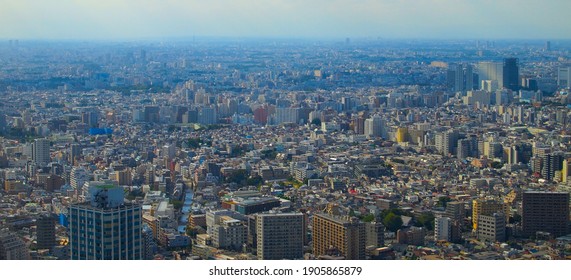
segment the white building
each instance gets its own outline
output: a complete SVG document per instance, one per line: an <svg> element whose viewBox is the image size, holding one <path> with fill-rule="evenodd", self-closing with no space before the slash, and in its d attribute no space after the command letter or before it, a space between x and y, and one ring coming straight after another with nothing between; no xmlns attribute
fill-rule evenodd
<svg viewBox="0 0 571 280"><path fill-rule="evenodd" d="M451 218L445 217L437 217L435 220L434 237L436 241L442 240L445 241L450 241L451 239L452 226L452 222Z"/></svg>

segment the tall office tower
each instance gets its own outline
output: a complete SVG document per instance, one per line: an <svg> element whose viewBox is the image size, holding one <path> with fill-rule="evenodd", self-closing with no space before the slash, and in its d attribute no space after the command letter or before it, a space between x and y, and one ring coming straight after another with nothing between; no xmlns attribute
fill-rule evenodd
<svg viewBox="0 0 571 280"><path fill-rule="evenodd" d="M472 217L473 231L477 231L479 223L479 215L491 215L495 213L501 213L505 215L506 219L509 218L509 205L502 201L490 199L481 199L481 198L473 200Z"/></svg>
<svg viewBox="0 0 571 280"><path fill-rule="evenodd" d="M327 214L315 214L313 217L313 252L316 256L329 255L335 252L347 259L356 260L361 259L365 259L365 246L366 242L365 233L365 224L354 217L349 217L345 218L334 216Z"/></svg>
<svg viewBox="0 0 571 280"><path fill-rule="evenodd" d="M44 167L42 166L47 166L47 164L51 162L50 155L50 143L48 139L43 138L41 139L36 139L33 144L32 147L32 160L38 165Z"/></svg>
<svg viewBox="0 0 571 280"><path fill-rule="evenodd" d="M480 215L478 218L478 224L477 235L478 239L482 241L497 242L504 242L506 237L506 223L507 223L505 215L502 213L494 213L490 215Z"/></svg>
<svg viewBox="0 0 571 280"><path fill-rule="evenodd" d="M279 213L277 214L258 214L256 219L257 253L258 259L263 260L298 259L303 258L303 242L305 233L304 222L304 215L301 213Z"/></svg>
<svg viewBox="0 0 571 280"><path fill-rule="evenodd" d="M372 246L376 248L384 246L384 233L385 229L382 223L381 222L373 221L374 222L366 223L365 226L366 234L365 232L366 241L366 245L367 247Z"/></svg>
<svg viewBox="0 0 571 280"><path fill-rule="evenodd" d="M19 237L15 233L11 232L7 229L2 229L0 232L0 260L26 260L30 259L29 251L25 242Z"/></svg>
<svg viewBox="0 0 571 280"><path fill-rule="evenodd" d="M436 148L440 154L447 156L450 154L454 154L455 153L458 141L458 132L455 130L450 129L446 131L438 133L435 136L435 144Z"/></svg>
<svg viewBox="0 0 571 280"><path fill-rule="evenodd" d="M545 192L531 191L523 193L522 208L522 220L523 232L526 237L533 236L538 232L547 232L551 234L555 237L563 236L568 233L569 215L569 204L570 194L566 192Z"/></svg>
<svg viewBox="0 0 571 280"><path fill-rule="evenodd" d="M364 132L366 136L371 137L381 137L383 136L384 126L384 122L381 116L375 115L370 118L365 120L364 123Z"/></svg>
<svg viewBox="0 0 571 280"><path fill-rule="evenodd" d="M434 239L437 241L451 241L452 231L452 219L447 217L436 217L434 221L435 222L434 229Z"/></svg>
<svg viewBox="0 0 571 280"><path fill-rule="evenodd" d="M544 51L551 51L551 43L550 41L547 41L545 42Z"/></svg>
<svg viewBox="0 0 571 280"><path fill-rule="evenodd" d="M349 97L343 97L341 98L341 102L343 105L343 111L349 111L353 110L354 104L355 106L355 101L353 98Z"/></svg>
<svg viewBox="0 0 571 280"><path fill-rule="evenodd" d="M154 123L158 123L160 120L160 108L157 106L145 106L144 109L144 121L147 122Z"/></svg>
<svg viewBox="0 0 571 280"><path fill-rule="evenodd" d="M128 186L132 185L132 175L131 170L132 169L128 168L127 169L116 171L115 176L115 181L121 186Z"/></svg>
<svg viewBox="0 0 571 280"><path fill-rule="evenodd" d="M503 80L504 82L503 73L503 63L493 62L481 62L476 65L478 72L478 85L482 85L482 81L489 80L493 80L497 81L499 89L504 87Z"/></svg>
<svg viewBox="0 0 571 280"><path fill-rule="evenodd" d="M503 85L504 87L512 90L515 91L519 90L519 60L516 58L506 58L505 60L504 58L503 73Z"/></svg>
<svg viewBox="0 0 571 280"><path fill-rule="evenodd" d="M464 86L466 91L469 91L474 90L474 75L473 66L469 64L467 64L465 69L464 76Z"/></svg>
<svg viewBox="0 0 571 280"><path fill-rule="evenodd" d="M51 249L57 245L56 240L56 218L50 215L44 215L37 218L36 221L37 249Z"/></svg>
<svg viewBox="0 0 571 280"><path fill-rule="evenodd" d="M558 87L563 88L570 88L571 86L571 67L559 67L558 70L558 74L557 83Z"/></svg>
<svg viewBox="0 0 571 280"><path fill-rule="evenodd" d="M447 84L448 88L455 92L462 92L469 91L474 89L474 75L473 66L469 64L464 65L460 64L455 64L449 66L447 73Z"/></svg>
<svg viewBox="0 0 571 280"><path fill-rule="evenodd" d="M446 84L447 88L455 92L456 71L455 67L451 65L450 65L447 71Z"/></svg>
<svg viewBox="0 0 571 280"><path fill-rule="evenodd" d="M254 110L254 121L256 124L260 124L263 125L267 124L268 116L268 111L266 107L265 106L263 107L258 107L258 108Z"/></svg>
<svg viewBox="0 0 571 280"><path fill-rule="evenodd" d="M525 143L517 143L511 147L512 151L510 160L509 158L507 163L512 164L521 163L525 164L529 163L530 160L532 156L532 148L531 144Z"/></svg>
<svg viewBox="0 0 571 280"><path fill-rule="evenodd" d="M142 215L141 205L132 205L124 203L124 194L122 188L110 186L96 186L89 189L89 202L71 205L69 209L69 245L72 260L139 260L143 258Z"/></svg>
<svg viewBox="0 0 571 280"><path fill-rule="evenodd" d="M457 154L457 158L460 159L464 159L468 157L472 156L471 151L471 141L468 139L461 139L459 140L458 141Z"/></svg>
<svg viewBox="0 0 571 280"><path fill-rule="evenodd" d="M464 91L464 73L462 64L459 64L455 66L455 77L454 88L455 92L462 91Z"/></svg>
<svg viewBox="0 0 571 280"><path fill-rule="evenodd" d="M354 132L359 135L364 135L365 133L365 120L366 120L362 115L358 115L360 116L358 117L353 120L354 122Z"/></svg>
<svg viewBox="0 0 571 280"><path fill-rule="evenodd" d="M92 111L83 112L82 115L82 121L83 123L88 125L91 128L98 127L99 116L99 112L93 109L90 110Z"/></svg>
<svg viewBox="0 0 571 280"><path fill-rule="evenodd" d="M214 107L202 107L199 112L198 115L198 123L208 125L212 124L216 124L218 122L216 110Z"/></svg>
<svg viewBox="0 0 571 280"><path fill-rule="evenodd" d="M81 155L81 148L80 144L72 144L70 148L70 152L68 156L68 162L69 162L73 165L75 165L77 161L77 160Z"/></svg>
<svg viewBox="0 0 571 280"><path fill-rule="evenodd" d="M561 171L563 167L563 163L564 157L563 153L559 153L555 152L557 153L552 153L544 154L542 157L542 165L541 174L543 178L549 181L551 181L555 179L555 175L556 171Z"/></svg>
<svg viewBox="0 0 571 280"><path fill-rule="evenodd" d="M451 219L450 223L451 223L450 227L451 232L449 237L450 237L449 241L454 242L460 242L462 239L462 231L464 227L465 209L463 202L456 201L452 201L447 203L445 212L443 216Z"/></svg>

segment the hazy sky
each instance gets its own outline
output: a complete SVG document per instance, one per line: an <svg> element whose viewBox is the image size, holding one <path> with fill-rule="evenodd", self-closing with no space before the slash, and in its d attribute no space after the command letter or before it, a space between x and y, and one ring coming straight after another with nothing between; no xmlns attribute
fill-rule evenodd
<svg viewBox="0 0 571 280"><path fill-rule="evenodd" d="M335 37L440 38L496 39L501 38L536 39L571 39L570 0L263 0L0 0L0 39L145 39L175 37L210 36L254 37Z"/></svg>

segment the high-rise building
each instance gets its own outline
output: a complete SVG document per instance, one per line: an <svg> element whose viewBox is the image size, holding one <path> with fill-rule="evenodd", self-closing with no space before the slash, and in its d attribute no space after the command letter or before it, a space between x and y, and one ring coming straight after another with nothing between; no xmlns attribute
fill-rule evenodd
<svg viewBox="0 0 571 280"><path fill-rule="evenodd" d="M566 183L567 183L569 179L568 179L571 174L571 159L568 158L564 160L563 163L561 174L562 175L561 182Z"/></svg>
<svg viewBox="0 0 571 280"><path fill-rule="evenodd" d="M266 107L259 107L254 110L254 122L257 124L265 125L267 123L268 117L268 111Z"/></svg>
<svg viewBox="0 0 571 280"><path fill-rule="evenodd" d="M124 204L124 194L122 188L110 186L96 186L89 189L89 202L71 205L69 209L69 246L72 260L139 260L143 258L142 215L141 205Z"/></svg>
<svg viewBox="0 0 571 280"><path fill-rule="evenodd" d="M504 242L506 237L506 216L502 213L494 213L490 215L479 215L477 234L478 239L482 241L497 242Z"/></svg>
<svg viewBox="0 0 571 280"><path fill-rule="evenodd" d="M82 188L85 182L89 180L89 175L86 170L82 167L73 167L70 172L70 184L73 188L78 189Z"/></svg>
<svg viewBox="0 0 571 280"><path fill-rule="evenodd" d="M115 176L115 181L118 182L118 185L123 186L130 186L132 183L132 177L131 170L132 169L128 168L127 169L116 171Z"/></svg>
<svg viewBox="0 0 571 280"><path fill-rule="evenodd" d="M30 259L29 251L27 247L25 242L13 232L11 232L7 229L2 229L0 232L0 260L26 260Z"/></svg>
<svg viewBox="0 0 571 280"><path fill-rule="evenodd" d="M455 76L454 89L456 92L460 91L464 91L464 73L463 68L461 64L457 64L455 68Z"/></svg>
<svg viewBox="0 0 571 280"><path fill-rule="evenodd" d="M454 220L460 221L463 224L464 219L465 215L465 209L464 204L463 202L455 201L451 201L453 202L448 202L446 205L445 217L448 217Z"/></svg>
<svg viewBox="0 0 571 280"><path fill-rule="evenodd" d="M300 112L301 108L291 108L287 107L289 108L276 108L275 115L275 122L276 124L289 123L295 123L295 124L299 123L300 119Z"/></svg>
<svg viewBox="0 0 571 280"><path fill-rule="evenodd" d="M473 229L474 231L478 230L479 216L482 215L491 215L495 213L501 213L505 215L505 217L509 217L509 205L500 200L486 199L482 199L481 198L473 200L472 217Z"/></svg>
<svg viewBox="0 0 571 280"><path fill-rule="evenodd" d="M503 73L503 87L515 91L519 90L519 60L516 58L506 58L505 60L504 58Z"/></svg>
<svg viewBox="0 0 571 280"><path fill-rule="evenodd" d="M305 232L304 223L304 215L301 213L279 213L275 214L258 214L256 220L257 252L258 259L263 260L296 259L301 259L303 256L303 244Z"/></svg>
<svg viewBox="0 0 571 280"><path fill-rule="evenodd" d="M447 84L448 88L455 92L462 92L469 91L474 89L474 75L473 66L469 64L464 65L462 64L454 64L449 66L447 74Z"/></svg>
<svg viewBox="0 0 571 280"><path fill-rule="evenodd" d="M447 217L436 217L434 221L435 222L434 229L434 239L437 241L449 241L451 240L452 232L452 219Z"/></svg>
<svg viewBox="0 0 571 280"><path fill-rule="evenodd" d="M443 217L450 218L450 226L449 241L454 242L460 242L462 239L462 233L464 226L465 210L464 203L459 201L453 201L447 203L445 212Z"/></svg>
<svg viewBox="0 0 571 280"><path fill-rule="evenodd" d="M542 157L542 165L541 174L543 178L549 181L551 181L556 178L555 177L555 173L562 170L564 157L563 153L547 153L549 154L544 154Z"/></svg>
<svg viewBox="0 0 571 280"><path fill-rule="evenodd" d="M365 224L354 217L350 217L344 218L327 214L315 214L313 217L312 237L313 235L313 252L316 256L329 255L336 252L346 259L356 260L361 259L365 259L365 246L366 242L365 231Z"/></svg>
<svg viewBox="0 0 571 280"><path fill-rule="evenodd" d="M557 83L558 87L563 88L570 88L571 86L571 67L560 67L559 69L558 67L558 72Z"/></svg>
<svg viewBox="0 0 571 280"><path fill-rule="evenodd" d="M447 155L455 153L458 141L458 132L455 130L449 130L435 134L435 144L436 148L440 154L447 156Z"/></svg>
<svg viewBox="0 0 571 280"><path fill-rule="evenodd" d="M37 217L36 221L37 249L51 249L57 245L56 240L56 218L52 216L48 215Z"/></svg>
<svg viewBox="0 0 571 280"><path fill-rule="evenodd" d="M44 167L42 166L47 166L47 164L51 162L50 155L50 143L48 139L41 138L43 139L36 139L33 144L32 147L32 160L38 165Z"/></svg>
<svg viewBox="0 0 571 280"><path fill-rule="evenodd" d="M384 128L384 122L381 116L375 115L370 118L365 120L364 123L364 134L369 137L381 137L383 136Z"/></svg>
<svg viewBox="0 0 571 280"><path fill-rule="evenodd" d="M154 123L158 123L160 120L160 108L157 106L145 106L144 109L144 121L147 122Z"/></svg>
<svg viewBox="0 0 571 280"><path fill-rule="evenodd" d="M551 234L555 237L563 236L568 233L569 215L569 202L570 194L566 192L547 192L531 191L523 193L522 208L522 220L523 232L525 236L534 236L538 232L547 232Z"/></svg>
<svg viewBox="0 0 571 280"><path fill-rule="evenodd" d="M247 240L247 228L241 221L234 218L230 216L221 216L218 223L214 224L209 230L212 234L211 235L212 243L213 247L237 251L240 250Z"/></svg>
<svg viewBox="0 0 571 280"><path fill-rule="evenodd" d="M385 228L381 222L372 221L374 222L366 223L365 225L366 235L365 233L366 239L366 245L367 247L372 246L376 248L384 246L384 234Z"/></svg>
<svg viewBox="0 0 571 280"><path fill-rule="evenodd" d="M488 80L497 81L498 87L503 88L504 87L503 68L503 63L499 62L481 62L476 65L478 72L478 85L482 85L482 81Z"/></svg>
<svg viewBox="0 0 571 280"><path fill-rule="evenodd" d="M468 157L472 156L471 149L471 141L468 139L460 139L459 141L458 139L457 155L458 159L464 159Z"/></svg>
<svg viewBox="0 0 571 280"><path fill-rule="evenodd" d="M218 122L216 110L214 107L202 107L199 112L198 115L198 123L206 125L216 124Z"/></svg>
<svg viewBox="0 0 571 280"><path fill-rule="evenodd" d="M69 162L73 165L75 165L77 161L77 160L81 155L81 148L80 144L72 144L70 148L70 152L68 158L68 162Z"/></svg>

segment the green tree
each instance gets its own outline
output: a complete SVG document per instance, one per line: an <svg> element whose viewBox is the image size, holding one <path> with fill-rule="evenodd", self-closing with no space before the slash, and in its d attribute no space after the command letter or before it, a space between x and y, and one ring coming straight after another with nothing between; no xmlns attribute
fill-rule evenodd
<svg viewBox="0 0 571 280"><path fill-rule="evenodd" d="M242 169L235 172L234 172L225 178L225 182L228 183L235 183L239 185L243 185L247 183L248 175L246 170L245 170Z"/></svg>
<svg viewBox="0 0 571 280"><path fill-rule="evenodd" d="M264 181L262 177L258 175L250 177L246 180L246 181L248 185L254 186L258 186L263 184L263 180Z"/></svg>
<svg viewBox="0 0 571 280"><path fill-rule="evenodd" d="M415 226L424 227L428 230L432 230L434 227L434 222L435 218L433 213L422 213L416 220Z"/></svg>
<svg viewBox="0 0 571 280"><path fill-rule="evenodd" d="M184 203L182 201L178 200L171 200L171 204L172 203L175 210L178 210L182 208Z"/></svg>
<svg viewBox="0 0 571 280"><path fill-rule="evenodd" d="M364 222L370 222L374 221L375 217L375 215L373 214L368 214L364 216L360 219Z"/></svg>
<svg viewBox="0 0 571 280"><path fill-rule="evenodd" d="M403 223L402 219L400 215L397 215L391 212L383 219L383 223L388 230L394 232L396 232L398 230L399 230Z"/></svg>
<svg viewBox="0 0 571 280"><path fill-rule="evenodd" d="M437 206L439 207L443 207L446 208L448 202L449 202L452 200L448 197L440 197L438 200Z"/></svg>

